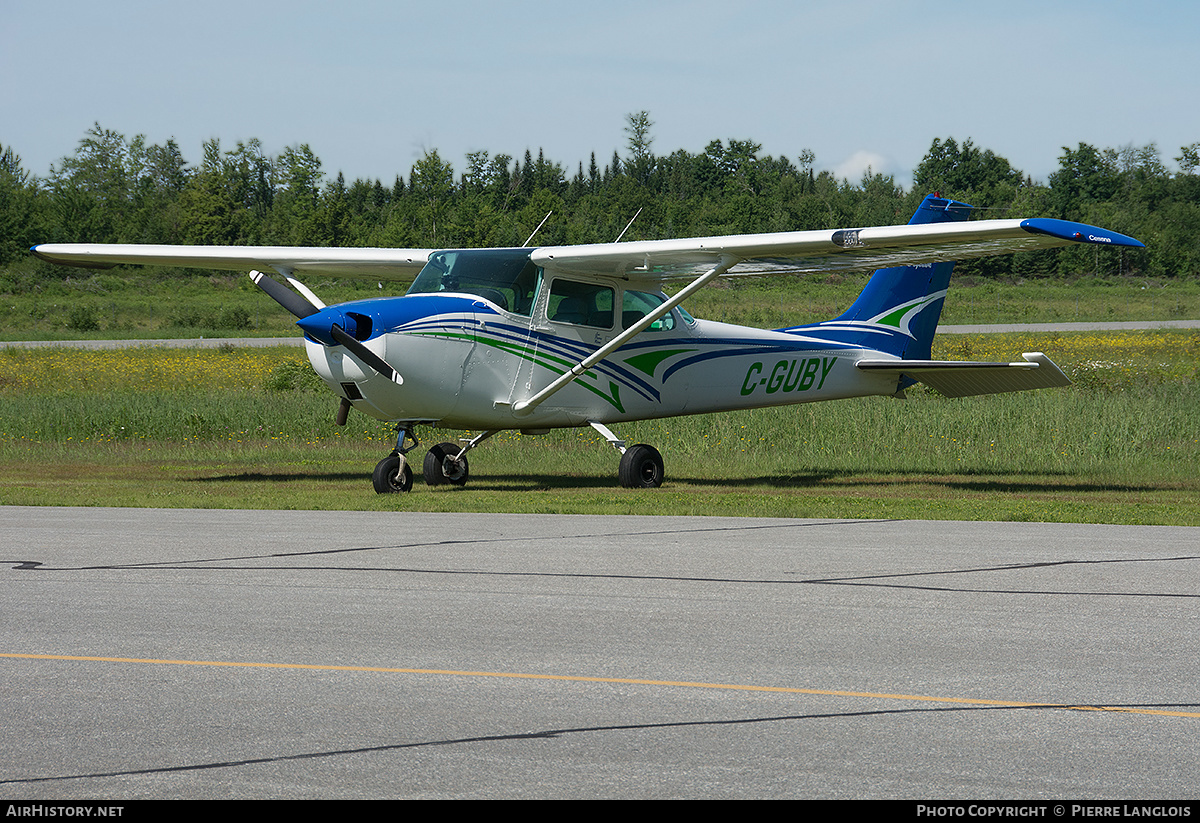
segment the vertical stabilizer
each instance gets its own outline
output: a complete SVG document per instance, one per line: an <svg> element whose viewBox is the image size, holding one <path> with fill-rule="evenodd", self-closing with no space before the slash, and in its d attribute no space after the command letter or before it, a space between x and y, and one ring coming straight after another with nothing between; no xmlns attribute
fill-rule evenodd
<svg viewBox="0 0 1200 823"><path fill-rule="evenodd" d="M938 263L877 269L855 302L844 314L833 320L794 329L892 354L903 359L928 359L954 262ZM909 221L909 225L965 221L972 210L971 206L934 195L928 195Z"/></svg>

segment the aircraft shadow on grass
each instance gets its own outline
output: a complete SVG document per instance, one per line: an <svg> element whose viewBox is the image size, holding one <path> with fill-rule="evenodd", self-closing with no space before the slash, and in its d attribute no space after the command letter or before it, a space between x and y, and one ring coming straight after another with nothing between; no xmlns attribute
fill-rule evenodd
<svg viewBox="0 0 1200 823"><path fill-rule="evenodd" d="M753 489L763 487L780 491L801 489L842 488L885 485L896 487L934 486L949 490L985 493L1046 493L1075 494L1149 492L1161 491L1158 486L1148 484L1066 481L1073 476L1065 472L970 472L947 474L900 470L864 472L856 471L824 470L797 474L779 474L740 478L688 477L673 478L667 482L668 490L674 483L680 487ZM476 479L470 488L482 491L545 491L611 487L611 476L598 474L576 475L548 474L507 475L505 480ZM188 478L183 478L186 482L205 483L334 483L359 481L360 474L352 472L248 472ZM466 487L446 485L443 490L467 491Z"/></svg>

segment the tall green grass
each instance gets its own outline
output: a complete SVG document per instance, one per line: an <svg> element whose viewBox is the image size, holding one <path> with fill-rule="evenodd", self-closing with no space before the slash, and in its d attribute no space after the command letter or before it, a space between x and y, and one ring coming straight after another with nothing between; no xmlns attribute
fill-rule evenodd
<svg viewBox="0 0 1200 823"><path fill-rule="evenodd" d="M294 318L258 290L246 276L226 273L207 275L171 268L117 269L100 273L76 270L61 278L51 278L36 260L0 269L0 340L21 340L222 337L252 335L272 336L297 335ZM1013 283L960 277L952 283L943 311L943 323L972 323L1200 319L1200 281L1187 278L1083 277L1073 280L1042 280ZM697 317L771 328L830 319L846 310L864 286L869 275L860 273L723 280L696 294L685 307ZM408 284L312 277L308 284L328 304L377 296L403 294Z"/></svg>
<svg viewBox="0 0 1200 823"><path fill-rule="evenodd" d="M615 479L618 454L588 427L541 436L504 432L471 453L472 479L464 489L418 487L403 498L377 498L370 489L369 470L395 445L392 427L356 414L345 428L333 424L337 399L320 388L296 349L78 352L26 350L0 352L0 502L124 505L201 505L535 511L585 511L883 517L966 517L1200 524L1200 390L1196 356L1200 335L1178 331L1134 334L957 336L942 341L934 356L1015 357L1023 350L1046 350L1077 380L1070 388L953 400L916 386L905 399L869 398L618 425L620 437L657 446L667 461L667 484L653 493L619 489ZM454 439L459 432L420 429L423 445ZM418 474L424 449L412 453Z"/></svg>

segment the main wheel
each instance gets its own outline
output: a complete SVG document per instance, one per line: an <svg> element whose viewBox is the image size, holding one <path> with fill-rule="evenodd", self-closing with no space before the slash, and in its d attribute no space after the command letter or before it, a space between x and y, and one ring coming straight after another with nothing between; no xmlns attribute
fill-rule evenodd
<svg viewBox="0 0 1200 823"><path fill-rule="evenodd" d="M659 452L652 446L640 444L627 448L620 461L619 474L620 485L627 488L655 488L660 487L665 477L663 460Z"/></svg>
<svg viewBox="0 0 1200 823"><path fill-rule="evenodd" d="M442 443L430 448L424 459L423 468L423 473L426 483L431 486L444 484L463 485L467 482L469 475L469 468L466 456L457 457L461 447L451 443Z"/></svg>
<svg viewBox="0 0 1200 823"><path fill-rule="evenodd" d="M374 470L372 480L375 491L380 494L408 492L412 488L413 476L411 469L399 455L390 455L378 463Z"/></svg>

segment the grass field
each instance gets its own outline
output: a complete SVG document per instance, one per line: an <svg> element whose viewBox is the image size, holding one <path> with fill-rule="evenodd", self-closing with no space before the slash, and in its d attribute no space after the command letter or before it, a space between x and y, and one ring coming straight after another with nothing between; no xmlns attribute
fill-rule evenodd
<svg viewBox="0 0 1200 823"><path fill-rule="evenodd" d="M100 272L57 269L32 260L0 270L0 340L184 338L296 334L294 319L258 290L246 276L224 273L208 276L172 269L116 269ZM942 322L951 324L1200 319L1200 283L1193 279L1109 278L1081 277L1075 279L1010 283L968 278L955 279L945 305ZM829 319L843 313L866 283L867 274L835 275L720 281L697 294L684 306L697 317L763 327L778 327ZM312 278L308 285L327 303L403 293L407 284Z"/></svg>
<svg viewBox="0 0 1200 823"><path fill-rule="evenodd" d="M369 472L395 441L390 427L356 414L344 429L334 425L335 398L313 390L301 352L294 348L114 351L8 349L0 351L0 504L729 515L1055 521L1200 525L1200 332L1165 331L1128 333L957 335L939 338L934 357L1010 360L1023 351L1045 350L1076 382L1066 389L953 400L917 387L905 401L873 398L621 425L621 437L658 446L667 461L667 483L654 491L624 490L616 482L617 453L589 428L537 437L504 433L470 454L472 478L465 488L415 486L411 494L378 496L371 490ZM420 430L424 446L455 438L456 432Z"/></svg>

